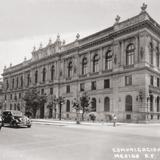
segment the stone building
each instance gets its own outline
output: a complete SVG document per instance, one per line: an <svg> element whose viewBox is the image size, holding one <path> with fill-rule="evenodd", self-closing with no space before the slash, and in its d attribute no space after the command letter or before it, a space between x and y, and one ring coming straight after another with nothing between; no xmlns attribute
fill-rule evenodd
<svg viewBox="0 0 160 160"><path fill-rule="evenodd" d="M3 82L0 78L0 114L1 114L3 103Z"/></svg>
<svg viewBox="0 0 160 160"><path fill-rule="evenodd" d="M25 60L21 63L15 66L11 66L8 68L4 68L3 76L4 78L4 97L6 101L6 109L13 109L24 110L24 103L22 98L26 89L35 87L42 93L46 93L48 97L52 100L53 96L57 97L61 96L65 96L65 102L62 106L62 118L74 118L75 114L72 109L72 102L75 97L78 98L85 90L92 100L92 107L97 114L97 120L104 121L109 114L116 114L119 121L130 121L134 122L151 121L158 121L160 117L160 34L160 25L154 20L150 16L146 11L147 6L144 3L141 8L141 12L137 15L131 18L121 22L119 16L116 17L115 22L112 26L108 28L81 39L78 33L76 37L76 40L71 43L67 44L61 41L59 34L54 44L50 40L47 46L43 47L40 45L39 49L34 48L31 60ZM44 117L48 117L49 113L49 109L46 107L48 102L44 105Z"/></svg>

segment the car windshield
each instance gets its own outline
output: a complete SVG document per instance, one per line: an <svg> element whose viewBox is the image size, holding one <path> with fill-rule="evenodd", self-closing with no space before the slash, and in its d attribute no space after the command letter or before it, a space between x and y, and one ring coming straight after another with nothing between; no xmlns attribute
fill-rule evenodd
<svg viewBox="0 0 160 160"><path fill-rule="evenodd" d="M11 115L15 117L22 117L22 112L18 111L7 111L3 112L4 113L2 114L6 116Z"/></svg>
<svg viewBox="0 0 160 160"><path fill-rule="evenodd" d="M11 111L11 114L15 117L22 117L22 112L18 111Z"/></svg>

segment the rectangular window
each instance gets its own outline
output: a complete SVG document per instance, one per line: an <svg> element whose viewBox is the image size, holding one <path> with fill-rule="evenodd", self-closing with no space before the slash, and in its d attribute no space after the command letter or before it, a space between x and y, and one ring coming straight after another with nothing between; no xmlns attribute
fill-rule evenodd
<svg viewBox="0 0 160 160"><path fill-rule="evenodd" d="M45 94L44 93L44 89L41 89L41 95Z"/></svg>
<svg viewBox="0 0 160 160"><path fill-rule="evenodd" d="M129 76L125 76L125 84L126 86L131 85L132 85L132 76L131 75Z"/></svg>
<svg viewBox="0 0 160 160"><path fill-rule="evenodd" d="M157 87L159 87L160 83L160 79L158 77L157 79Z"/></svg>
<svg viewBox="0 0 160 160"><path fill-rule="evenodd" d="M7 95L5 95L5 101L7 99Z"/></svg>
<svg viewBox="0 0 160 160"><path fill-rule="evenodd" d="M19 99L21 99L21 93L19 93Z"/></svg>
<svg viewBox="0 0 160 160"><path fill-rule="evenodd" d="M154 82L153 84L154 80L154 77L152 76L150 76L150 86L151 84L153 87Z"/></svg>
<svg viewBox="0 0 160 160"><path fill-rule="evenodd" d="M92 81L91 84L91 90L96 90L96 81Z"/></svg>
<svg viewBox="0 0 160 160"><path fill-rule="evenodd" d="M110 79L106 79L105 81L104 79L104 88L110 88Z"/></svg>
<svg viewBox="0 0 160 160"><path fill-rule="evenodd" d="M53 95L53 88L50 88L50 95Z"/></svg>
<svg viewBox="0 0 160 160"><path fill-rule="evenodd" d="M86 84L82 83L80 85L80 91L85 91L85 85Z"/></svg>
<svg viewBox="0 0 160 160"><path fill-rule="evenodd" d="M12 101L12 94L10 94L10 98Z"/></svg>
<svg viewBox="0 0 160 160"><path fill-rule="evenodd" d="M12 104L10 104L10 110L12 110Z"/></svg>
<svg viewBox="0 0 160 160"><path fill-rule="evenodd" d="M66 93L70 93L70 85L67 85L66 88Z"/></svg>
<svg viewBox="0 0 160 160"><path fill-rule="evenodd" d="M129 114L127 114L126 117L127 120L130 120L131 119L131 115Z"/></svg>

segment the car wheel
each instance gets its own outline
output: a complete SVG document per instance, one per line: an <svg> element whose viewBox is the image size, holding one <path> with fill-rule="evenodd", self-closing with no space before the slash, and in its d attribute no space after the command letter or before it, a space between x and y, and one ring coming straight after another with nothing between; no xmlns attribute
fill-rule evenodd
<svg viewBox="0 0 160 160"><path fill-rule="evenodd" d="M31 128L31 125L26 126L29 128Z"/></svg>
<svg viewBox="0 0 160 160"><path fill-rule="evenodd" d="M14 123L12 124L14 128L17 128L17 126L16 122L12 122Z"/></svg>

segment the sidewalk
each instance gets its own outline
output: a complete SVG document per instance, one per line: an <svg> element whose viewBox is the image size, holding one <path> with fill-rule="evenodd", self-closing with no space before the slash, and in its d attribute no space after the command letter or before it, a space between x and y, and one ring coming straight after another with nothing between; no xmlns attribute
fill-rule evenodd
<svg viewBox="0 0 160 160"><path fill-rule="evenodd" d="M65 120L50 119L32 119L32 123L39 124L54 125L77 125L76 122L77 121ZM105 126L103 125L111 126L114 124L110 122L107 123L105 122L88 122L84 121L82 122L81 120L80 125L95 126ZM117 123L117 125L119 125L122 123Z"/></svg>
<svg viewBox="0 0 160 160"><path fill-rule="evenodd" d="M32 119L32 123L35 124L53 125L63 126L66 125L77 125L76 122L76 121L67 120L49 119ZM118 122L117 121L116 126L140 126L138 127L145 126L160 126L160 123L145 123L147 124L139 123L124 123ZM91 126L113 126L113 123L111 122L95 122L89 121L91 122L82 121L81 120L80 125Z"/></svg>

